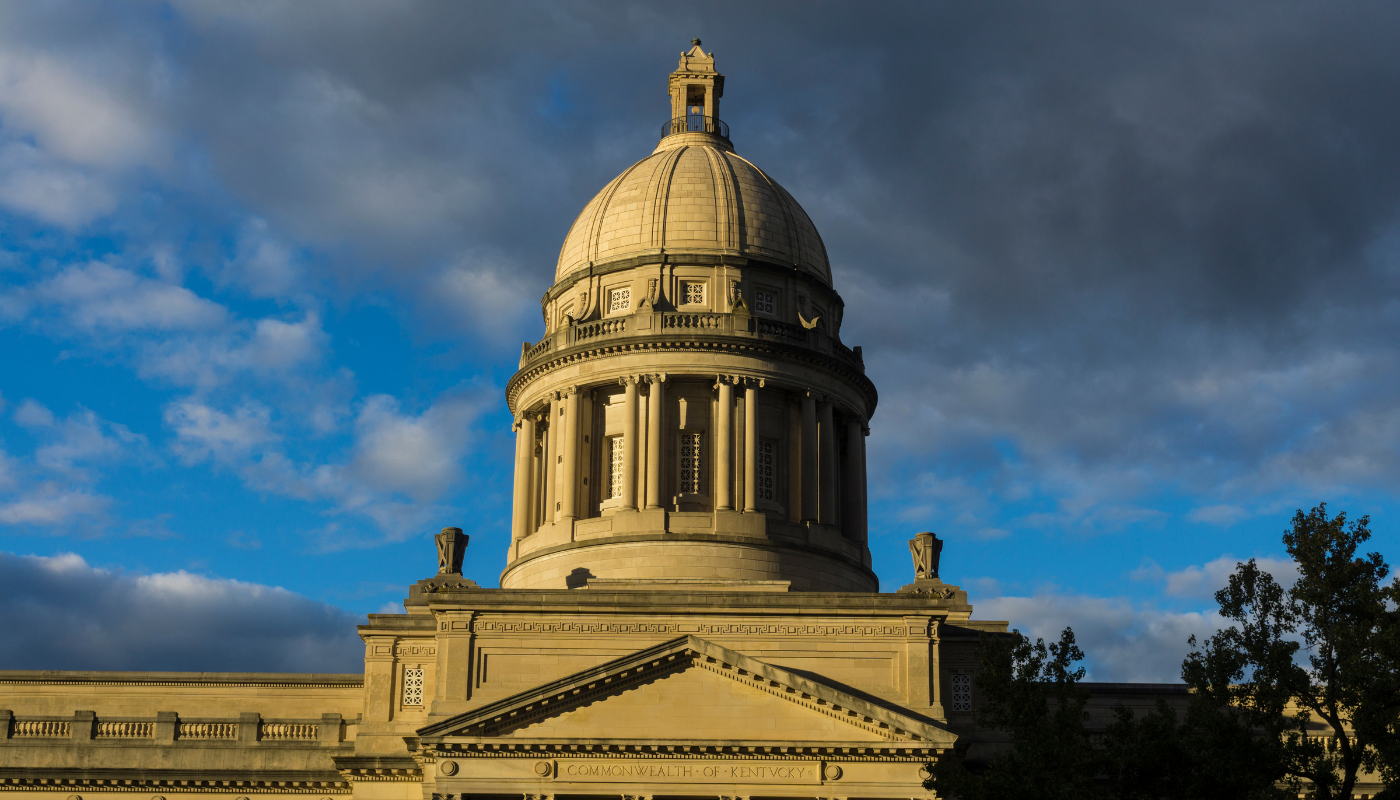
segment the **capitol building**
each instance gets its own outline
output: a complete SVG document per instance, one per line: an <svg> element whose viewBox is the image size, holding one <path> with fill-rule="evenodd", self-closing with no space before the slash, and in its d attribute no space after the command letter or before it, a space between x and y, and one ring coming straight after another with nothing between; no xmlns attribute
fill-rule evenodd
<svg viewBox="0 0 1400 800"><path fill-rule="evenodd" d="M985 752L996 740L975 723L978 640L1008 623L976 620L966 592L939 579L942 543L931 533L911 536L911 571L900 590L881 594L868 549L866 435L877 422L878 390L865 373L861 349L842 342L843 305L820 234L796 198L736 150L719 109L726 79L697 39L668 78L669 103L656 148L609 183L584 207L563 240L553 284L542 297L543 336L525 345L505 396L514 420L513 515L499 589L482 588L460 573L468 536L450 527L436 537L439 570L408 589L404 614L373 614L359 630L366 653L362 674L0 672L0 795L49 800L252 800L272 796L377 800L466 800L470 798L921 798L925 763ZM1097 685L1095 713L1184 693L1184 687Z"/></svg>

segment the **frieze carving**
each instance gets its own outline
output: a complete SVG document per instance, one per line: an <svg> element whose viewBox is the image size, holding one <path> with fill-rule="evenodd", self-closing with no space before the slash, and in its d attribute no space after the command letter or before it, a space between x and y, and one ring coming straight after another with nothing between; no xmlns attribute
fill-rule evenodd
<svg viewBox="0 0 1400 800"><path fill-rule="evenodd" d="M412 645L402 643L395 646L394 655L399 657L412 656L436 656L436 646L419 645L417 644Z"/></svg>
<svg viewBox="0 0 1400 800"><path fill-rule="evenodd" d="M478 621L474 627L478 633L587 633L684 634L801 635L824 636L849 635L872 636L897 636L918 635L922 631L905 625L841 625L724 623L708 624L583 622L523 622Z"/></svg>

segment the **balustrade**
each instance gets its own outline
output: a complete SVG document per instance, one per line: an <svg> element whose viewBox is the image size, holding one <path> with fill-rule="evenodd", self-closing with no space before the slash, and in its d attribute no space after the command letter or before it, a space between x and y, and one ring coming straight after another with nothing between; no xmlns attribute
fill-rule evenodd
<svg viewBox="0 0 1400 800"><path fill-rule="evenodd" d="M179 725L178 738L208 740L233 739L237 738L238 723L228 722L181 722Z"/></svg>
<svg viewBox="0 0 1400 800"><path fill-rule="evenodd" d="M662 316L662 327L670 329L718 329L722 327L724 316L712 314L693 314L669 313Z"/></svg>
<svg viewBox="0 0 1400 800"><path fill-rule="evenodd" d="M268 740L294 740L313 741L318 738L319 726L315 724L291 723L265 723L261 727L261 738Z"/></svg>
<svg viewBox="0 0 1400 800"><path fill-rule="evenodd" d="M70 736L70 722L66 721L44 720L15 720L13 729L15 738L66 738Z"/></svg>
<svg viewBox="0 0 1400 800"><path fill-rule="evenodd" d="M622 318L614 318L576 325L573 329L573 341L578 342L613 334L624 333L626 329L626 320Z"/></svg>
<svg viewBox="0 0 1400 800"><path fill-rule="evenodd" d="M146 721L98 721L95 732L96 738L152 738L154 734L154 722Z"/></svg>

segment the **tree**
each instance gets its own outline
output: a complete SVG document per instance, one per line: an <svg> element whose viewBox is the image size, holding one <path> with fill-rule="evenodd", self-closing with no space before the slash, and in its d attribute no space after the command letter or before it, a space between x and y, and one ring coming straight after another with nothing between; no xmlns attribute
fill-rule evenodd
<svg viewBox="0 0 1400 800"><path fill-rule="evenodd" d="M1077 684L1086 672L1075 665L1084 658L1071 629L1065 628L1058 643L1032 642L1017 631L1005 637L984 638L982 668L975 680L982 700L978 713L979 724L1008 733L1010 747L992 758L982 770L962 761L942 761L927 768L932 773L924 785L941 796L965 800L1094 800L1107 797L1099 780L1101 753L1095 748L1086 724L1089 693Z"/></svg>
<svg viewBox="0 0 1400 800"><path fill-rule="evenodd" d="M1252 714L1228 707L1218 695L1194 693L1181 715L1164 701L1140 717L1121 705L1113 710L1115 719L1100 734L1091 729L1088 711L1089 692L1078 684L1086 672L1075 665L1084 658L1071 629L1066 628L1058 643L1032 642L1017 632L983 642L982 668L976 680L982 702L977 716L981 726L1008 734L1004 750L982 764L963 758L930 765L925 788L958 800L1009 800L1065 798L1104 800L1270 800L1287 796L1275 786L1283 774L1277 741L1258 734Z"/></svg>
<svg viewBox="0 0 1400 800"><path fill-rule="evenodd" d="M1369 519L1363 516L1348 525L1345 512L1329 519L1323 503L1306 514L1299 509L1282 540L1298 567L1298 580L1286 591L1253 560L1240 564L1226 587L1215 595L1223 616L1235 624L1215 634L1183 664L1183 677L1198 690L1237 710L1259 729L1277 737L1287 781L1296 792L1306 787L1319 800L1350 799L1360 770L1378 771L1389 797L1400 790L1400 618L1400 580L1382 585L1390 570L1377 552L1358 557L1358 548L1370 539Z"/></svg>

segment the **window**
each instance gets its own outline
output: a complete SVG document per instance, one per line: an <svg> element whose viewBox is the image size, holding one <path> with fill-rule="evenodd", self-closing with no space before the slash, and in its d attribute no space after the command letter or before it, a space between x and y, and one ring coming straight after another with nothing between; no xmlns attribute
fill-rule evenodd
<svg viewBox="0 0 1400 800"><path fill-rule="evenodd" d="M754 295L754 308L756 312L768 314L776 314L776 296L774 293L760 290L755 290Z"/></svg>
<svg viewBox="0 0 1400 800"><path fill-rule="evenodd" d="M757 499L763 501L775 501L775 443L771 440L761 440L758 444L756 469Z"/></svg>
<svg viewBox="0 0 1400 800"><path fill-rule="evenodd" d="M679 491L683 494L700 494L701 480L701 466L702 432L681 432L680 437L680 456Z"/></svg>
<svg viewBox="0 0 1400 800"><path fill-rule="evenodd" d="M617 498L622 496L624 480L624 438L620 436L610 437L610 471L609 498Z"/></svg>
<svg viewBox="0 0 1400 800"><path fill-rule="evenodd" d="M705 283L696 281L688 281L683 283L683 303L688 305L705 304Z"/></svg>
<svg viewBox="0 0 1400 800"><path fill-rule="evenodd" d="M404 671L403 706L423 706L424 672L423 668L406 668Z"/></svg>
<svg viewBox="0 0 1400 800"><path fill-rule="evenodd" d="M951 710L955 712L972 712L971 675L952 675L951 680Z"/></svg>
<svg viewBox="0 0 1400 800"><path fill-rule="evenodd" d="M609 294L609 312L623 311L630 308L630 287L625 288L619 288L611 290Z"/></svg>

